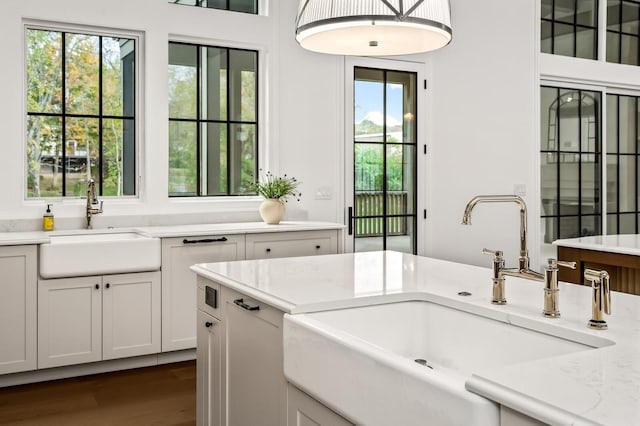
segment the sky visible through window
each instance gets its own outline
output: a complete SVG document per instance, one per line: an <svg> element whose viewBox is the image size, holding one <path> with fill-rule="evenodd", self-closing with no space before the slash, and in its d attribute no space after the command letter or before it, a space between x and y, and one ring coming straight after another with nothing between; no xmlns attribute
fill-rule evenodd
<svg viewBox="0 0 640 426"><path fill-rule="evenodd" d="M354 111L355 117L355 123L360 123L366 119L378 125L383 125L383 101L384 103L383 90L384 86L382 82L376 82L357 80L355 82L356 103ZM403 86L400 84L387 83L387 126L392 127L402 123L403 112L402 108L403 104Z"/></svg>

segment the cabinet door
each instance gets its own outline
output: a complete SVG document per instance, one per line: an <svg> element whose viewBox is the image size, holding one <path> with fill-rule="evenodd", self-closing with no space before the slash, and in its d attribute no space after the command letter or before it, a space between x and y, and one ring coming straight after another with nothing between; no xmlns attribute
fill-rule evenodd
<svg viewBox="0 0 640 426"><path fill-rule="evenodd" d="M37 268L36 262L37 254L37 246L14 246L0 247L0 270L2 274L0 281L0 374L11 373L35 369L37 365L36 338L37 334L36 323L37 314L36 310Z"/></svg>
<svg viewBox="0 0 640 426"><path fill-rule="evenodd" d="M353 424L297 388L289 383L287 394L288 426L348 426Z"/></svg>
<svg viewBox="0 0 640 426"><path fill-rule="evenodd" d="M276 258L282 257L305 256L327 254L333 254L338 252L337 230L321 230L319 231L300 231L257 234L248 234L246 238L246 259Z"/></svg>
<svg viewBox="0 0 640 426"><path fill-rule="evenodd" d="M103 276L103 351L102 355L104 360L149 354L160 352L160 313L161 295L160 272L146 272Z"/></svg>
<svg viewBox="0 0 640 426"><path fill-rule="evenodd" d="M223 236L209 236L174 238L166 238L162 240L162 351L169 351L192 348L196 347L196 275L189 269L192 264L222 261L232 261L244 258L244 235L227 235Z"/></svg>
<svg viewBox="0 0 640 426"><path fill-rule="evenodd" d="M223 403L227 410L226 426L243 425L280 426L286 425L286 382L283 371L282 327L283 312L258 302L227 288L222 288L224 307L223 321L225 346L223 364L226 368L225 376L226 392Z"/></svg>
<svg viewBox="0 0 640 426"><path fill-rule="evenodd" d="M101 277L81 277L44 280L39 280L38 285L38 368L44 368L98 361L102 358L102 311L101 292L102 282Z"/></svg>
<svg viewBox="0 0 640 426"><path fill-rule="evenodd" d="M222 396L221 353L221 322L203 311L198 311L197 369L197 426L221 426L223 417L221 400Z"/></svg>

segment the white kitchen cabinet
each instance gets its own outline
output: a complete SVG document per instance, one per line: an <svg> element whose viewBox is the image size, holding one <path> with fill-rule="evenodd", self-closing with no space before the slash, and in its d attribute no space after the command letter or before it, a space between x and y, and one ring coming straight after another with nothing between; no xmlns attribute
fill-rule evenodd
<svg viewBox="0 0 640 426"><path fill-rule="evenodd" d="M287 401L288 421L287 426L353 426L353 424L294 386L289 383L287 391Z"/></svg>
<svg viewBox="0 0 640 426"><path fill-rule="evenodd" d="M227 235L223 236L208 236L169 238L162 238L162 352L193 348L196 346L196 276L189 268L193 265L199 263L239 260L244 259L245 243L245 235Z"/></svg>
<svg viewBox="0 0 640 426"><path fill-rule="evenodd" d="M329 254L334 254L338 252L338 230L317 230L315 231L306 231L280 232L256 234L247 234L246 239L246 260L255 259L272 258Z"/></svg>
<svg viewBox="0 0 640 426"><path fill-rule="evenodd" d="M286 382L283 372L282 326L283 318L282 312L266 304L258 302L233 290L223 287L221 293L222 365L221 385L223 390L220 400L220 405L223 409L223 426L239 425L281 426L286 424Z"/></svg>
<svg viewBox="0 0 640 426"><path fill-rule="evenodd" d="M221 322L217 319L203 311L198 310L197 371L197 411L196 422L197 426L218 426L222 425L223 414L221 405L223 388L221 378L222 367L221 340Z"/></svg>
<svg viewBox="0 0 640 426"><path fill-rule="evenodd" d="M223 287L222 292L223 311L224 357L226 392L223 396L223 405L227 407L226 425L249 425L280 426L286 424L286 382L283 372L283 358L282 333L283 313L267 304L260 303L233 290Z"/></svg>
<svg viewBox="0 0 640 426"><path fill-rule="evenodd" d="M160 350L160 272L146 272L140 273L42 280L38 281L38 369L155 353Z"/></svg>
<svg viewBox="0 0 640 426"><path fill-rule="evenodd" d="M0 269L1 273L0 284L0 374L12 373L36 369L37 364L37 310L36 295L37 283L37 245L24 245L22 246L6 246L0 247Z"/></svg>
<svg viewBox="0 0 640 426"><path fill-rule="evenodd" d="M100 276L40 280L38 284L38 368L45 368L97 361L102 359L102 281Z"/></svg>
<svg viewBox="0 0 640 426"><path fill-rule="evenodd" d="M103 306L102 318L103 344L102 359L106 360L161 352L161 323L160 319L161 299L161 284L159 272L148 272L103 276L102 302Z"/></svg>

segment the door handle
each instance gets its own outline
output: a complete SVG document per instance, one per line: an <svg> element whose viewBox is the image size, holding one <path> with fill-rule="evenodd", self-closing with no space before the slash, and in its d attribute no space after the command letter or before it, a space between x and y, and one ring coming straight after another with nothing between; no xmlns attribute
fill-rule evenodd
<svg viewBox="0 0 640 426"><path fill-rule="evenodd" d="M258 305L252 306L244 302L243 298L238 299L234 300L234 304L246 310L251 311L256 311L260 310L260 306Z"/></svg>
<svg viewBox="0 0 640 426"><path fill-rule="evenodd" d="M187 239L183 239L183 244L191 244L206 243L223 242L227 241L227 237L220 237L222 238L207 239L191 240Z"/></svg>

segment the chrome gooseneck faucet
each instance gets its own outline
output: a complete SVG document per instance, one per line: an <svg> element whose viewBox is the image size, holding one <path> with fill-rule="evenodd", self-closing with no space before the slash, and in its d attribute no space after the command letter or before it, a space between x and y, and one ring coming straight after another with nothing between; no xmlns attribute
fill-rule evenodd
<svg viewBox="0 0 640 426"><path fill-rule="evenodd" d="M103 201L98 200L96 191L95 182L92 177L87 183L87 196L86 211L87 229L92 229L92 225L91 221L93 215L102 213Z"/></svg>
<svg viewBox="0 0 640 426"><path fill-rule="evenodd" d="M481 195L473 198L467 203L462 220L462 224L467 225L471 225L471 213L475 206L480 203L497 203L512 202L518 204L520 211L520 243L519 266L517 270L519 276L523 274L533 273L536 278L543 279L542 275L530 270L529 267L529 260L526 240L527 228L527 214L526 205L523 199L516 195ZM484 253L488 255L493 253Z"/></svg>
<svg viewBox="0 0 640 426"><path fill-rule="evenodd" d="M483 254L493 255L493 286L492 303L501 305L506 303L504 282L506 276L510 276L524 278L545 283L544 289L545 293L543 315L550 317L559 317L560 313L558 309L558 295L557 272L558 266L576 268L575 262L565 262L549 259L544 275L530 269L526 239L527 229L527 214L526 205L523 199L516 195L492 195L488 196L476 196L467 203L462 220L463 225L471 225L471 212L478 203L500 203L504 202L517 204L520 210L520 243L519 264L518 268L505 268L505 264L502 251L483 249Z"/></svg>

